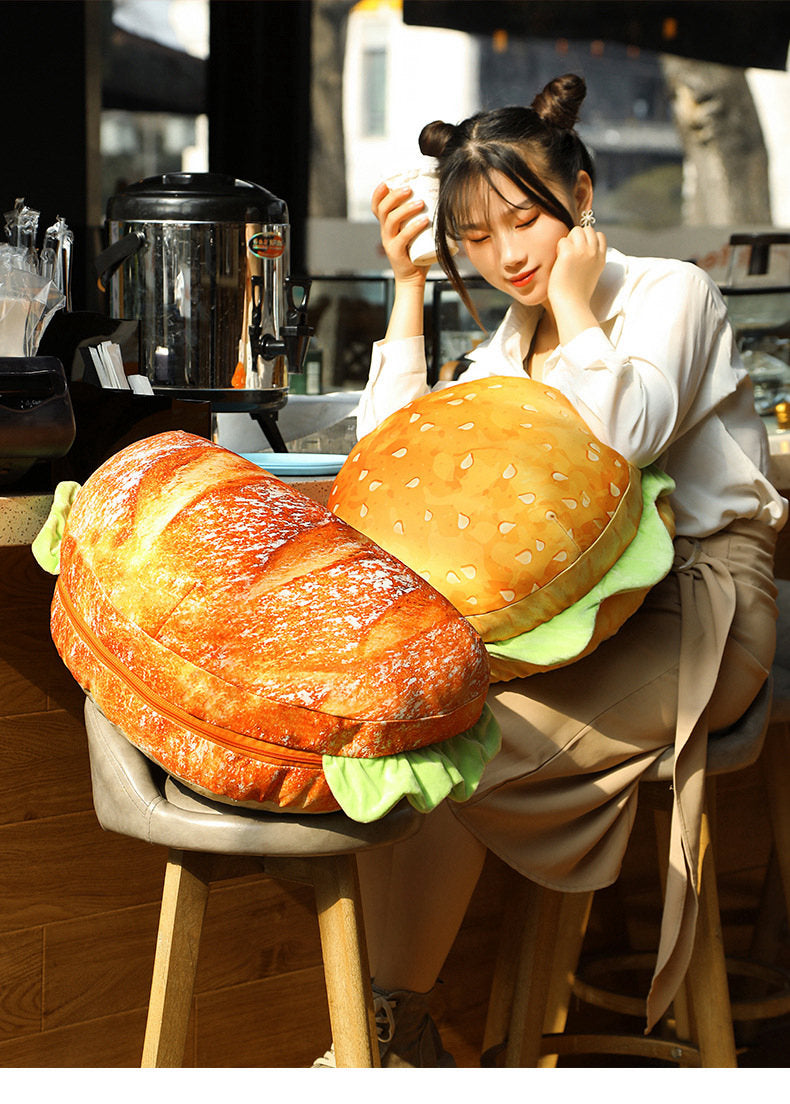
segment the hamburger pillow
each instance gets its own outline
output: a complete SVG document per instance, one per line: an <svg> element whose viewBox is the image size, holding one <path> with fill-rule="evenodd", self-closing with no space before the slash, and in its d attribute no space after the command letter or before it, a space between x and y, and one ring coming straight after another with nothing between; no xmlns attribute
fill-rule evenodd
<svg viewBox="0 0 790 1104"><path fill-rule="evenodd" d="M51 618L52 635L63 661L86 692L137 747L182 781L216 797L280 811L325 812L341 808L359 820L374 820L404 796L425 810L449 795L459 800L469 795L498 743L498 731L484 705L489 679L489 661L478 635L443 596L407 567L318 504L241 457L192 435L175 431L135 443L112 457L81 486L59 491L55 504L62 508L37 539L35 552L58 573Z"/></svg>
<svg viewBox="0 0 790 1104"><path fill-rule="evenodd" d="M333 512L403 561L449 599L482 636L489 651L493 679L508 679L574 661L614 633L642 602L648 589L668 572L673 558L671 513L666 498L674 484L657 467L641 472L595 437L569 402L558 390L527 378L495 377L451 386L418 399L398 411L358 443L338 475L328 501Z"/></svg>

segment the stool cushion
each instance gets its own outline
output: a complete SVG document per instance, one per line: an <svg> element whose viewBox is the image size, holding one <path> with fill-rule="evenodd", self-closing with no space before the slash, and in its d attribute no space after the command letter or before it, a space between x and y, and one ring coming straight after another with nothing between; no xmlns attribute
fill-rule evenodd
<svg viewBox="0 0 790 1104"><path fill-rule="evenodd" d="M286 815L211 801L180 784L139 751L119 728L108 720L91 698L87 698L85 710L94 805L98 820L105 829L166 847L222 854L279 857L353 853L402 840L418 831L423 819L408 803L401 803L387 816L367 825L354 822L338 811L321 814L296 812Z"/></svg>
<svg viewBox="0 0 790 1104"><path fill-rule="evenodd" d="M663 472L653 471L648 479L593 434L561 392L528 378L492 377L437 390L406 405L360 441L339 473L329 499L329 508L404 561L446 596L480 633L488 645L495 679L515 678L574 660L613 634L642 602L648 589L668 572L673 559L671 514L664 498L673 485ZM640 549L625 571L623 556L640 535ZM528 634L564 615L555 633ZM611 584L604 594L595 589L606 576ZM518 643L503 649L504 640Z"/></svg>
<svg viewBox="0 0 790 1104"><path fill-rule="evenodd" d="M754 763L760 755L771 716L774 687L773 678L770 674L753 701L742 717L727 730L710 733L708 740L706 771L707 776L716 776L744 769ZM643 775L643 782L671 783L673 778L674 758L674 748L670 747L657 759L650 766Z"/></svg>
<svg viewBox="0 0 790 1104"><path fill-rule="evenodd" d="M790 580L776 578L778 615L776 652L772 670L774 686L774 697L772 707L772 721L786 723L790 722Z"/></svg>
<svg viewBox="0 0 790 1104"><path fill-rule="evenodd" d="M397 560L317 504L247 460L198 437L179 432L162 434L133 444L107 461L75 495L60 547L60 571L52 609L52 636L66 665L107 716L135 744L178 778L229 799L318 812L339 808L325 778L323 756L375 759L442 743L468 733L482 717L488 684L488 661L480 637L443 597Z"/></svg>

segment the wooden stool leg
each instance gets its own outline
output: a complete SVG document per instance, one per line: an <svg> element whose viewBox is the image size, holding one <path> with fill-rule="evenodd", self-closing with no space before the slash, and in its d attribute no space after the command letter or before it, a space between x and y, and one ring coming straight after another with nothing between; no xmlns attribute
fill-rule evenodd
<svg viewBox="0 0 790 1104"><path fill-rule="evenodd" d="M353 855L339 855L311 861L321 939L326 985L336 1062L338 1067L380 1067L380 1061L373 1012L371 987L356 861Z"/></svg>
<svg viewBox="0 0 790 1104"><path fill-rule="evenodd" d="M561 892L530 884L530 898L521 950L516 968L514 993L505 1063L506 1067L536 1067L539 1059L547 1002L551 984L557 932L563 897Z"/></svg>
<svg viewBox="0 0 790 1104"><path fill-rule="evenodd" d="M206 854L171 850L166 870L157 939L157 944L141 1068L180 1067L183 1063L194 985L202 926L207 901L212 857Z"/></svg>
<svg viewBox="0 0 790 1104"><path fill-rule="evenodd" d="M559 1034L565 1030L575 976L581 954L594 896L593 892L563 893L557 931L550 985L547 998L546 1013L542 1029L544 1034ZM537 1062L541 1067L552 1068L557 1065L557 1055L546 1055Z"/></svg>
<svg viewBox="0 0 790 1104"><path fill-rule="evenodd" d="M493 976L483 1040L481 1065L496 1065L496 1055L506 1046L515 989L515 972L513 966L517 959L522 942L530 894L529 881L512 870L506 884L499 948Z"/></svg>
<svg viewBox="0 0 790 1104"><path fill-rule="evenodd" d="M778 865L785 898L786 917L790 922L790 724L777 724L769 726L762 755L763 775L768 796L776 860Z"/></svg>
<svg viewBox="0 0 790 1104"><path fill-rule="evenodd" d="M788 916L776 848L772 847L767 866L758 908L757 916L749 949L749 958L755 962L768 964L777 963L782 945L784 930Z"/></svg>
<svg viewBox="0 0 790 1104"><path fill-rule="evenodd" d="M693 951L687 974L696 1039L702 1068L737 1068L737 1063L719 907L715 863L710 833L710 824L706 807L703 813L700 843L699 876L699 911Z"/></svg>

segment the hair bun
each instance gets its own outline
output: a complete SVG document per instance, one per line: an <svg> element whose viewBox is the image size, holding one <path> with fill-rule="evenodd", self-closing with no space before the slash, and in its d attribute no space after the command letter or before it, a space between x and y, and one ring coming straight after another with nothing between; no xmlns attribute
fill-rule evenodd
<svg viewBox="0 0 790 1104"><path fill-rule="evenodd" d="M565 74L549 82L533 101L531 107L545 122L564 130L571 130L576 125L581 105L586 95L586 84L583 78L575 74Z"/></svg>
<svg viewBox="0 0 790 1104"><path fill-rule="evenodd" d="M419 140L419 147L422 154L438 158L442 157L457 131L457 126L437 120L425 125L420 133Z"/></svg>

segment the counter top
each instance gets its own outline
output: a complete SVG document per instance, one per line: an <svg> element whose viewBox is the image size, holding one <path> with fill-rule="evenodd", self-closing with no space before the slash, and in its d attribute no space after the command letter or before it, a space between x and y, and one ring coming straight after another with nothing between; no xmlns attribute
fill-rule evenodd
<svg viewBox="0 0 790 1104"><path fill-rule="evenodd" d="M30 545L42 527L49 513L53 497L52 493L33 493L16 495L8 494L0 497L0 546Z"/></svg>
<svg viewBox="0 0 790 1104"><path fill-rule="evenodd" d="M30 545L46 520L52 501L52 493L34 493L14 495L8 487L6 495L0 495L0 546ZM772 479L776 486L784 492L790 489L790 430L779 429L774 418L764 418L769 437L772 465ZM341 425L332 426L329 430L305 439L303 448L298 447L293 451L341 451L340 446L350 447L351 430L350 419ZM342 439L331 435L342 430ZM332 479L327 481L327 488L331 487Z"/></svg>

